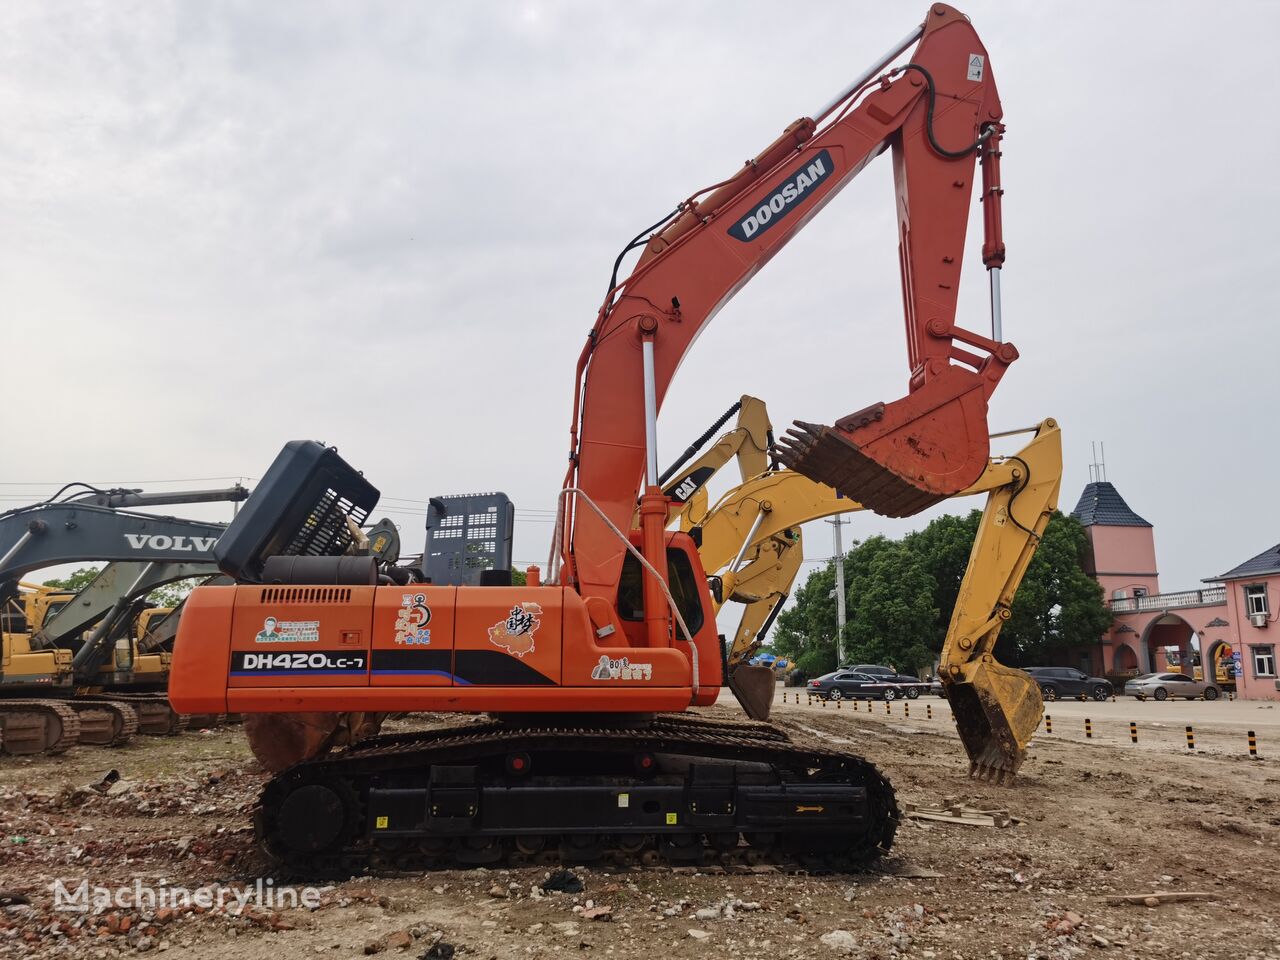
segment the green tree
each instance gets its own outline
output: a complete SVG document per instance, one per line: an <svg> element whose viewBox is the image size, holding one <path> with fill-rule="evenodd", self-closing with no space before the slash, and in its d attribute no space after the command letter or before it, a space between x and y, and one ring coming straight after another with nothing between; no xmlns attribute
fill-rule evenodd
<svg viewBox="0 0 1280 960"><path fill-rule="evenodd" d="M185 599L192 589L208 578L202 577L197 577L175 581L162 585L151 591L147 598L149 602L161 607L176 607Z"/></svg>
<svg viewBox="0 0 1280 960"><path fill-rule="evenodd" d="M854 545L846 557L846 659L850 662L879 662L910 673L930 664L940 653L982 514L976 510L962 516L944 516L897 541L878 536ZM997 645L997 655L1007 663L1029 665L1047 660L1060 651L1096 643L1112 621L1101 588L1082 568L1088 538L1076 519L1054 512L1021 586ZM779 616L772 644L779 654L792 657L813 676L836 668L834 564L829 563L813 573L795 595L795 604Z"/></svg>
<svg viewBox="0 0 1280 960"><path fill-rule="evenodd" d="M920 555L904 542L874 536L852 551L846 564L847 620L845 631L846 661L887 664L906 674L931 665L934 658L932 635L940 613L933 603L935 583Z"/></svg>
<svg viewBox="0 0 1280 960"><path fill-rule="evenodd" d="M78 569L64 578L48 578L43 581L44 585L57 589L78 592L90 584L100 571L100 567L88 567Z"/></svg>
<svg viewBox="0 0 1280 960"><path fill-rule="evenodd" d="M795 662L797 667L811 676L818 676L836 669L835 635L836 631L836 602L834 596L834 565L829 563L824 567L815 571L795 593L796 602L778 616L772 638L774 652Z"/></svg>
<svg viewBox="0 0 1280 960"><path fill-rule="evenodd" d="M946 515L933 520L924 529L908 534L903 542L920 558L933 581L932 596L933 605L938 612L930 631L930 647L935 653L940 652L980 522L982 511L974 509L965 515Z"/></svg>
<svg viewBox="0 0 1280 960"><path fill-rule="evenodd" d="M1055 511L1012 606L1011 617L1002 630L997 646L997 656L1011 663L1029 665L1044 662L1058 652L1099 642L1102 634L1111 625L1112 615L1104 601L1104 592L1098 583L1084 572L1083 563L1087 547L1087 535L1078 520Z"/></svg>

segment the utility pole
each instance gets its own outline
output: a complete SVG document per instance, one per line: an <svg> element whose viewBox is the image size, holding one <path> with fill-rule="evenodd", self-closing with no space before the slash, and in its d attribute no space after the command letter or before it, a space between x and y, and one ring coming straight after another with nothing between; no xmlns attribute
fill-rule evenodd
<svg viewBox="0 0 1280 960"><path fill-rule="evenodd" d="M837 517L824 521L833 525L836 580L836 596L838 632L837 637L837 668L844 664L844 640L843 636L846 620L844 564L844 553L842 543L841 526L847 525L850 521Z"/></svg>

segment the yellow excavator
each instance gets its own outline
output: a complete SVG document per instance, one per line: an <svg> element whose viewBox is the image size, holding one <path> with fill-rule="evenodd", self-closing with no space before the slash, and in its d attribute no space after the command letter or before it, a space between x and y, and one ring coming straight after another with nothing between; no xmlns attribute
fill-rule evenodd
<svg viewBox="0 0 1280 960"><path fill-rule="evenodd" d="M1025 759L1026 746L1040 723L1043 707L1037 685L1022 671L998 664L992 653L1002 624L1009 619L1013 599L1058 500L1062 468L1060 431L1055 421L1047 418L1035 427L995 435L993 439L1029 432L1034 437L1014 455L992 457L979 480L955 496L989 494L941 654L939 674L975 775L1000 780L1013 775ZM767 719L775 691L776 674L770 667L749 665L764 633L788 596L803 560L802 523L862 510L863 506L828 487L787 469L769 469L750 476L708 508L706 482L735 455L744 474L767 461L771 428L762 402L746 396L667 473L672 476L734 412L741 411L738 424L668 486L685 485L679 516L681 529L694 537L706 573L712 578L716 609L731 599L746 606L727 655L728 684L748 715L757 720Z"/></svg>

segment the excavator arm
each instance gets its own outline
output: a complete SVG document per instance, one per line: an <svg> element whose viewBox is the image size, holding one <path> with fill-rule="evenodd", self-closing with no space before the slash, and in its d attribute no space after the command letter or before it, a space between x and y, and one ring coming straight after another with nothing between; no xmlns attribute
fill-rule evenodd
<svg viewBox="0 0 1280 960"><path fill-rule="evenodd" d="M245 500L248 491L238 485L227 489L147 494L137 490L95 490L61 501L43 503L0 514L0 599L15 595L21 576L36 570L70 562L107 561L108 565L77 598L48 620L32 638L32 649L61 646L96 622L95 630L74 655L72 669L78 682L92 682L111 651L112 636L122 618L129 617L134 601L162 584L185 578L216 575L212 549L226 525L127 511L119 506L180 504Z"/></svg>
<svg viewBox="0 0 1280 960"><path fill-rule="evenodd" d="M1003 624L1010 618L1014 598L1058 501L1062 471L1061 440L1057 424L1049 418L1037 426L1035 438L1019 454L1004 461L996 468L1005 479L989 495L941 653L939 675L971 764L971 774L1001 782L1013 776L1025 760L1026 746L1040 723L1044 707L1038 686L1025 672L1002 665L994 657L994 647Z"/></svg>
<svg viewBox="0 0 1280 960"><path fill-rule="evenodd" d="M878 404L826 427L800 424L782 458L800 473L831 484L885 515L907 516L976 482L987 462L986 400L1018 351L1008 344L982 335L956 325L956 306L970 201L979 153L983 159L984 261L995 272L993 294L1004 254L1000 230L998 166L1002 110L986 51L967 19L949 6L933 4L922 24L831 103L790 125L783 135L735 175L658 223L630 277L612 282L578 363L567 489L585 492L604 516L567 504L560 548L567 579L583 594L613 602L625 549L611 528L625 529L635 508L640 477L648 498L657 492L654 442L657 411L683 356L707 322L845 185L882 151L893 152L911 395L890 405ZM662 574L660 536L649 532L645 552ZM910 64L878 74L918 39Z"/></svg>
<svg viewBox="0 0 1280 960"><path fill-rule="evenodd" d="M668 523L681 516L681 528L686 530L695 518L705 515L707 507L706 483L731 459L736 459L741 481L767 471L774 438L765 403L757 398L744 395L700 437L657 480L669 502ZM711 448L691 464L687 463L735 412L737 416L735 427L719 437Z"/></svg>
<svg viewBox="0 0 1280 960"><path fill-rule="evenodd" d="M980 480L956 496L989 495L943 646L939 672L974 774L1002 779L1013 775L1025 759L1025 747L1039 725L1042 709L1038 687L1024 672L998 664L993 655L995 641L1057 501L1061 475L1061 439L1056 421L1047 419L1034 428L1034 439L1014 455L990 461ZM723 597L748 604L728 655L728 685L752 719L767 719L774 691L772 671L746 666L761 642L762 629L789 593L803 558L799 525L826 517L863 510L864 506L794 472L783 470L757 476L725 494L697 526L701 533L700 557L708 574L721 577Z"/></svg>

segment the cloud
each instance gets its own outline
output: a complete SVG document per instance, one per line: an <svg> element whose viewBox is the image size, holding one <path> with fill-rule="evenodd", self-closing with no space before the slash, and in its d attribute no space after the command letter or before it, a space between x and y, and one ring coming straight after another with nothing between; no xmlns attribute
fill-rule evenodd
<svg viewBox="0 0 1280 960"><path fill-rule="evenodd" d="M27 437L0 471L3 481L260 474L284 440L305 435L335 443L389 494L405 498L500 487L523 508L550 508L564 470L574 364L618 250L634 233L699 187L728 175L797 116L823 102L903 33L918 12L884 4L647 4L31 3L0 8L0 112L6 119L0 162L0 314L6 336L5 433ZM1007 112L1005 329L1023 352L994 399L993 426L1019 426L1053 415L1064 424L1068 459L1062 499L1069 509L1087 478L1089 440L1107 441L1110 475L1137 510L1156 524L1165 587L1176 590L1252 555L1278 537L1256 523L1268 511L1278 457L1267 427L1277 346L1272 162L1280 142L1247 91L1264 90L1277 8L1230 3L1198 17L1150 17L1156 6L975 5L967 10L988 46ZM660 420L664 461L745 391L768 399L776 421L829 419L906 391L890 170L884 158L867 170L728 306L687 357ZM966 323L985 328L985 283L972 234L961 299ZM546 525L520 525L518 558L544 557ZM857 517L854 535L903 531L909 524ZM811 554L822 555L826 529L810 533Z"/></svg>

